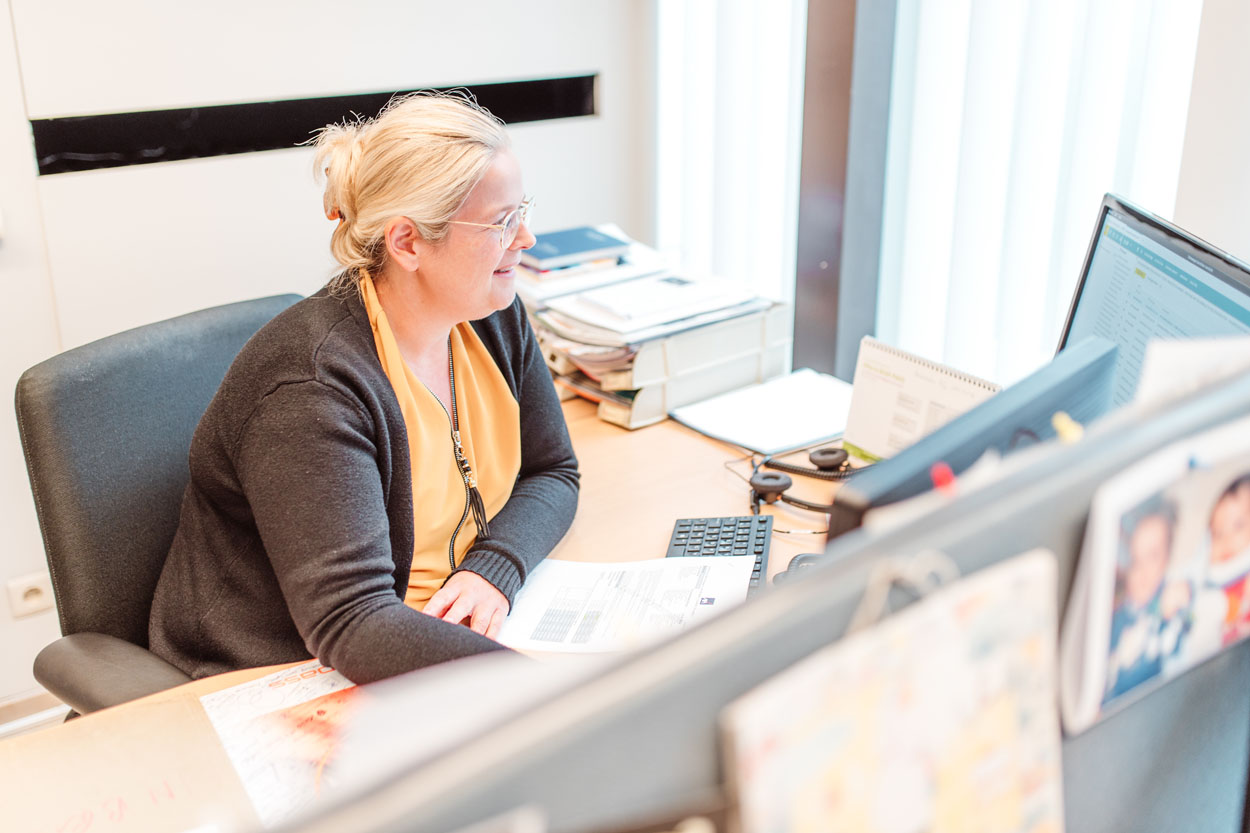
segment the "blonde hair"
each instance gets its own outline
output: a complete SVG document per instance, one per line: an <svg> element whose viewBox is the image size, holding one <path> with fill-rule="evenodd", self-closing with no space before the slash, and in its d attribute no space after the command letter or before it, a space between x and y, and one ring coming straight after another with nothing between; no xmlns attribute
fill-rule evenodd
<svg viewBox="0 0 1250 833"><path fill-rule="evenodd" d="M335 289L354 287L365 273L375 276L385 260L385 230L387 222L398 215L411 218L423 240L435 243L446 237L449 219L459 210L500 149L510 146L502 122L466 94L421 92L394 99L374 119L330 125L317 132L315 171L325 179L323 204L328 218L340 220L331 238L331 253L343 268L331 282Z"/></svg>

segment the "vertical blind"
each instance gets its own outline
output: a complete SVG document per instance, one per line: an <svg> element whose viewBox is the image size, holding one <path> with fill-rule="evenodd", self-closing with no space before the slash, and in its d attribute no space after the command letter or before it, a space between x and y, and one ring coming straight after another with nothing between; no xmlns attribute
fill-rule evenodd
<svg viewBox="0 0 1250 833"><path fill-rule="evenodd" d="M779 0L767 3L723 3L712 0L658 0L657 7L657 247L671 255L691 274L737 279L765 296L788 299L793 297L806 26L806 0Z"/></svg>
<svg viewBox="0 0 1250 833"><path fill-rule="evenodd" d="M1002 383L1013 382L1046 361L1054 352L1104 191L1112 191L1166 218L1174 209L1202 3L1163 0L898 0L891 103L877 334L887 342Z"/></svg>

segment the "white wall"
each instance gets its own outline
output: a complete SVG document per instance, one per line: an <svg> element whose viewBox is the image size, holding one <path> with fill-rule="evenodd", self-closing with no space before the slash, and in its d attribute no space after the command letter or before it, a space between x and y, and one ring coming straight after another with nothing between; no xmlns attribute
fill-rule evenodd
<svg viewBox="0 0 1250 833"><path fill-rule="evenodd" d="M1243 0L1205 0L1201 26L1174 219L1179 225L1245 261L1250 261L1250 68L1250 4Z"/></svg>
<svg viewBox="0 0 1250 833"><path fill-rule="evenodd" d="M13 320L0 329L0 386L11 392L19 371L48 355L109 333L213 304L287 291L308 293L321 286L332 268L327 246L330 231L311 172L311 150L296 149L37 177L27 119L600 73L596 116L516 125L511 131L529 192L537 198L536 229L613 220L644 241L654 239L654 2L627 0L445 3L428 0L369 0L353 3L298 0L228 0L204 5L147 0L73 4L73 11L41 0L9 0L0 36L0 210L4 220L0 270ZM0 582L43 566L43 556L10 407L0 416L0 523L9 533L0 555ZM58 632L52 613L15 621L0 603L0 701L34 690L29 668L33 655Z"/></svg>
<svg viewBox="0 0 1250 833"><path fill-rule="evenodd" d="M187 5L143 0L106 4L80 4L69 27L62 9L39 0L12 0L28 113L34 118L300 97L600 72L599 116L519 125L513 131L529 190L537 198L536 227L615 220L636 236L652 236L646 180L654 115L640 90L651 91L653 64L648 3L559 0L525 4L498 2L466 4L372 0L351 5L284 0ZM299 149L40 177L50 262L66 348L110 332L210 304L275 292L310 292L322 284L331 267L326 244L332 224L324 219L311 174L311 150Z"/></svg>
<svg viewBox="0 0 1250 833"><path fill-rule="evenodd" d="M0 328L0 390L4 390L0 408L0 530L0 585L10 579L46 568L43 552L18 437L11 393L22 370L57 351L59 340L45 253L36 180L36 163L24 104L9 14L0 14L0 220L0 281L3 285L3 324ZM52 612L19 619L11 617L5 594L0 586L0 701L30 692L36 687L29 668L39 647L57 637L59 630Z"/></svg>

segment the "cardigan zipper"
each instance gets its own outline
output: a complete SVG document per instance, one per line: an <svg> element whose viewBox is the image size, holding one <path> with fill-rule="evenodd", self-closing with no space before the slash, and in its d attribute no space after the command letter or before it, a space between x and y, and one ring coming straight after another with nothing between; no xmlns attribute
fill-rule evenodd
<svg viewBox="0 0 1250 833"><path fill-rule="evenodd" d="M471 510L478 530L479 539L489 538L490 532L483 501L477 486L476 476L463 452L459 429L454 374L454 359L450 336L448 342L448 351L450 394L450 418L453 446L455 459L465 487L465 505L460 519L451 537L449 544L449 561L451 570L455 570L455 541Z"/></svg>

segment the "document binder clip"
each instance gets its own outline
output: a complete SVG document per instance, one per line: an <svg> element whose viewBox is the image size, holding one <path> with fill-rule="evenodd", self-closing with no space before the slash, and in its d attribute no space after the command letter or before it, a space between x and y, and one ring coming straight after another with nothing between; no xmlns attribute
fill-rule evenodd
<svg viewBox="0 0 1250 833"><path fill-rule="evenodd" d="M848 635L878 622L887 611L889 591L896 586L921 598L959 577L959 570L953 561L943 553L935 550L925 550L909 558L887 558L875 567L870 574L861 600L847 628Z"/></svg>
<svg viewBox="0 0 1250 833"><path fill-rule="evenodd" d="M1083 436L1083 427L1069 416L1066 412L1060 411L1054 414L1051 419L1052 425L1061 443L1066 444L1073 444L1080 441Z"/></svg>
<svg viewBox="0 0 1250 833"><path fill-rule="evenodd" d="M946 494L953 494L955 490L956 477L950 465L942 460L932 465L930 471L930 477L935 489Z"/></svg>

